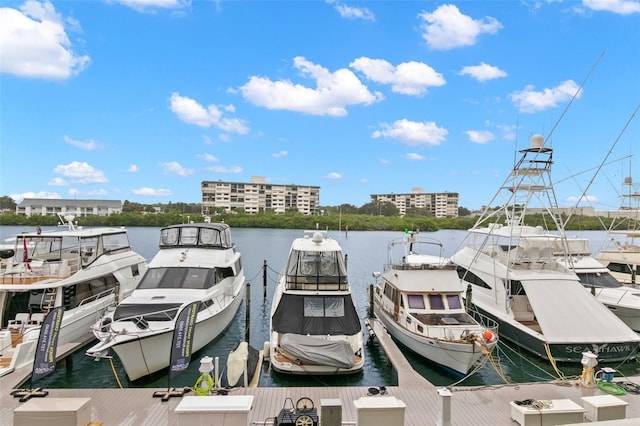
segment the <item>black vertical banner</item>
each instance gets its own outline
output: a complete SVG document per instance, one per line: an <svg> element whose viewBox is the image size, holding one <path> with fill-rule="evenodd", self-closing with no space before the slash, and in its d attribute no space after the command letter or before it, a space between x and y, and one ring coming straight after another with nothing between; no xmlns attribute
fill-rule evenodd
<svg viewBox="0 0 640 426"><path fill-rule="evenodd" d="M64 311L64 307L60 306L49 311L41 325L39 336L35 353L32 375L32 383L41 378L49 374L55 370L57 343L63 315Z"/></svg>
<svg viewBox="0 0 640 426"><path fill-rule="evenodd" d="M192 302L181 310L176 319L171 350L169 380L178 373L184 370L188 367L190 362L194 331L199 302Z"/></svg>

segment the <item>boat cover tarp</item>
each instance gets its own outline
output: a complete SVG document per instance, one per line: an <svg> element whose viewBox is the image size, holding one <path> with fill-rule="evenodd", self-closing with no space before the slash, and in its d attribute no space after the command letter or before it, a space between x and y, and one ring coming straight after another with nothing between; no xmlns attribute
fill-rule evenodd
<svg viewBox="0 0 640 426"><path fill-rule="evenodd" d="M587 291L583 287L579 282L553 279L543 280L521 280L534 313L544 335L549 343L601 343L634 342L640 341L640 336L634 332L606 307Z"/></svg>
<svg viewBox="0 0 640 426"><path fill-rule="evenodd" d="M328 340L324 338L303 335L285 334L280 338L280 346L283 351L301 361L314 364L339 368L352 368L354 365L354 356L350 344L344 340Z"/></svg>
<svg viewBox="0 0 640 426"><path fill-rule="evenodd" d="M227 360L227 366L226 383L224 383L224 376L222 386L225 387L231 387L244 386L244 377L245 359L247 359L247 382L250 383L253 376L254 376L259 360L259 351L251 346L246 342L240 342L229 354Z"/></svg>
<svg viewBox="0 0 640 426"><path fill-rule="evenodd" d="M346 295L311 295L283 294L281 299L272 317L272 326L275 331L282 334L288 333L306 335L353 335L361 332L361 324L350 294Z"/></svg>

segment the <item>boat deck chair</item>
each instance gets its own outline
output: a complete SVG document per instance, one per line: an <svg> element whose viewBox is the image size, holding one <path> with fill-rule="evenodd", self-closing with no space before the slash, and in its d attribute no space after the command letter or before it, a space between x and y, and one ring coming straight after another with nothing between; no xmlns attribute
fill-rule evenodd
<svg viewBox="0 0 640 426"><path fill-rule="evenodd" d="M14 329L19 330L23 328L30 320L30 314L28 313L17 313L14 320L9 320L8 323L7 328L10 329Z"/></svg>
<svg viewBox="0 0 640 426"><path fill-rule="evenodd" d="M31 315L28 325L39 325L43 322L45 317L45 313L35 313Z"/></svg>

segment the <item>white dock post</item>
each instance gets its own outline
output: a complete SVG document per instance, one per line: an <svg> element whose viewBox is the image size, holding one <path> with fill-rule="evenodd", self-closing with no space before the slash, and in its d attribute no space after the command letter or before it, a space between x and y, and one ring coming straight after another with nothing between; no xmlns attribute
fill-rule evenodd
<svg viewBox="0 0 640 426"><path fill-rule="evenodd" d="M441 398L441 404L440 415L436 426L451 426L451 400L452 394L450 390L446 388L438 388L437 390L438 394Z"/></svg>

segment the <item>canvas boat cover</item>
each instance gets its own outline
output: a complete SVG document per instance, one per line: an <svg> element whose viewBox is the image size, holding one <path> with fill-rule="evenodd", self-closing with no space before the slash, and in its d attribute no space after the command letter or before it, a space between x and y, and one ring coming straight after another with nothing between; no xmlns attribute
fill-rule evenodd
<svg viewBox="0 0 640 426"><path fill-rule="evenodd" d="M255 373L259 360L259 354L258 350L252 347L246 342L240 342L233 351L230 352L227 359L227 376L226 374L227 383L222 385L225 387L235 387L244 385L244 374L245 360L247 360L247 372L248 378L247 382L250 382Z"/></svg>
<svg viewBox="0 0 640 426"><path fill-rule="evenodd" d="M553 279L543 280L522 280L521 282L529 299L530 304L547 342L551 344L570 343L607 343L640 342L640 336L634 332L606 307L582 287L578 281L572 281Z"/></svg>
<svg viewBox="0 0 640 426"><path fill-rule="evenodd" d="M280 346L283 351L299 360L303 362L308 363L339 368L352 368L354 365L354 356L350 344L344 340L328 340L324 338L304 335L288 334L284 334L280 339Z"/></svg>

